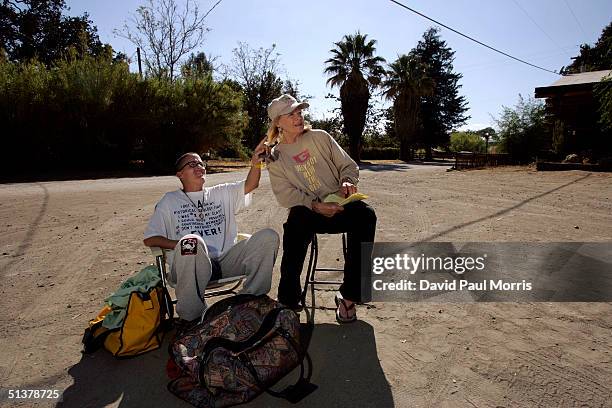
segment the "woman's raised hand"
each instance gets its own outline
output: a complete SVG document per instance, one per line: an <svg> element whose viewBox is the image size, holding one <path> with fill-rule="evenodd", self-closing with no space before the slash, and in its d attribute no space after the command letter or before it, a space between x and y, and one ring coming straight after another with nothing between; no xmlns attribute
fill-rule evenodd
<svg viewBox="0 0 612 408"><path fill-rule="evenodd" d="M255 148L251 160L252 167L260 164L264 159L267 152L266 150L266 146L264 144L267 138L263 138L260 142Z"/></svg>

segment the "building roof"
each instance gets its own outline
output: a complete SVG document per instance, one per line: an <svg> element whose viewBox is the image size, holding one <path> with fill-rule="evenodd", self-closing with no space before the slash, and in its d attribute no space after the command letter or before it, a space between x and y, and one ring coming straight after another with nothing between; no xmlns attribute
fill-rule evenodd
<svg viewBox="0 0 612 408"><path fill-rule="evenodd" d="M545 87L539 87L535 88L535 94L536 98L551 96L551 94L557 94L564 91L585 90L591 90L593 82L594 83L600 82L603 78L612 74L612 70L603 70L599 71L596 71L565 75L550 85Z"/></svg>
<svg viewBox="0 0 612 408"><path fill-rule="evenodd" d="M586 72L577 74L571 74L563 76L558 80L553 83L550 87L557 86L561 86L578 84L591 83L599 82L602 78L612 73L612 70L603 70L599 71Z"/></svg>

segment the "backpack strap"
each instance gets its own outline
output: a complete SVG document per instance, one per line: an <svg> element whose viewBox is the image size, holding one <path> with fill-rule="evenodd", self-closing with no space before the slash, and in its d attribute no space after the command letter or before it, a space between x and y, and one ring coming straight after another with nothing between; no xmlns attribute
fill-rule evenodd
<svg viewBox="0 0 612 408"><path fill-rule="evenodd" d="M82 340L83 346L82 353L89 354L94 352L103 347L106 339L110 334L119 329L107 329L102 326L103 321L101 320L85 330Z"/></svg>

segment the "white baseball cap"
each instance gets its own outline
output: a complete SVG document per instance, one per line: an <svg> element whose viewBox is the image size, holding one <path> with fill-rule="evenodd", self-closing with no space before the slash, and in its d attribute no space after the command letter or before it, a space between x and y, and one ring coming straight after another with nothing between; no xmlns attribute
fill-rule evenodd
<svg viewBox="0 0 612 408"><path fill-rule="evenodd" d="M270 118L272 120L276 119L278 116L291 113L298 108L303 109L309 107L309 104L305 102L299 102L292 96L288 94L284 94L279 97L273 100L268 106L267 111Z"/></svg>

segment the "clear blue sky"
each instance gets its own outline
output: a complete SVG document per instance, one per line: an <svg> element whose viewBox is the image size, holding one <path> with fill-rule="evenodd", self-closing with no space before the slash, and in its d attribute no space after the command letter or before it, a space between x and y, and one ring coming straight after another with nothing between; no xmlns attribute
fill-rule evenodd
<svg viewBox="0 0 612 408"><path fill-rule="evenodd" d="M426 29L434 24L386 0L329 0L323 1L223 0L206 20L210 30L200 50L217 57L219 63L229 63L238 41L245 42L254 48L276 45L287 76L300 81L302 93L312 95L310 112L316 117L328 116L335 103L323 98L328 92L339 93L326 86L323 63L329 56L329 49L346 34L359 30L377 41L377 54L391 62L400 54L407 53L414 47ZM467 0L406 0L404 4L483 42L517 57L555 71L571 62L570 57L576 56L581 43L595 43L603 28L612 20L612 0L503 0L489 1ZM557 75L538 70L507 58L442 28L441 36L455 52L455 71L463 74L461 92L469 103L467 128L477 129L493 124L491 116L499 116L502 105L512 106L517 102L518 94L533 95L535 87L549 85L557 79ZM67 0L71 15L80 15L87 11L98 29L101 40L130 56L135 55L135 47L125 39L115 36L112 31L122 25L144 0ZM216 1L198 0L202 10L208 10Z"/></svg>

